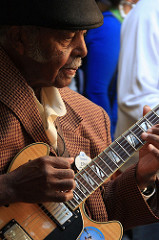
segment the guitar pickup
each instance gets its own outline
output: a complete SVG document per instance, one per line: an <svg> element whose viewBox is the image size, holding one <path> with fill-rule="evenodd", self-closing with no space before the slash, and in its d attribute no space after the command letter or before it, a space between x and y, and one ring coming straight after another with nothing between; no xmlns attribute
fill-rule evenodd
<svg viewBox="0 0 159 240"><path fill-rule="evenodd" d="M39 204L40 208L47 214L49 218L53 220L62 230L65 230L74 220L78 218L76 211L74 212L70 211L70 209L63 203L42 203L44 204Z"/></svg>
<svg viewBox="0 0 159 240"><path fill-rule="evenodd" d="M18 237L18 239L25 240L33 240L25 231L13 218L9 223L4 226L0 231L0 239L11 240L17 240L17 235Z"/></svg>

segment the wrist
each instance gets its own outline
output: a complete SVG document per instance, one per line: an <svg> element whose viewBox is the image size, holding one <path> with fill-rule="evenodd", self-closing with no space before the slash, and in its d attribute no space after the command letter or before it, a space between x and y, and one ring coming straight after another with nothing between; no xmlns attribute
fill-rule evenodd
<svg viewBox="0 0 159 240"><path fill-rule="evenodd" d="M12 203L10 202L14 202L13 199L13 194L14 196L13 192L9 179L8 174L2 174L4 175L0 175L0 206L6 205Z"/></svg>

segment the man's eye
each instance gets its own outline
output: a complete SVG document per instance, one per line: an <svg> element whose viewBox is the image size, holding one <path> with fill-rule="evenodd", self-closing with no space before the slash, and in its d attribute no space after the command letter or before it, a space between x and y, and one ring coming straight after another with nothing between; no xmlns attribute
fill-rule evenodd
<svg viewBox="0 0 159 240"><path fill-rule="evenodd" d="M70 35L72 36L66 36L64 40L66 42L71 42L73 40L74 36L75 35Z"/></svg>
<svg viewBox="0 0 159 240"><path fill-rule="evenodd" d="M71 41L74 37L68 37L64 40L68 41Z"/></svg>

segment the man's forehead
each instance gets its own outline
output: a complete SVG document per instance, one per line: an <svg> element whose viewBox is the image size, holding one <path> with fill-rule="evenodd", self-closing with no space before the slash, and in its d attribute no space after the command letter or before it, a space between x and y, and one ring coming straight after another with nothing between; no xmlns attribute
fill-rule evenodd
<svg viewBox="0 0 159 240"><path fill-rule="evenodd" d="M45 32L45 33L47 32L54 35L59 34L59 35L68 36L66 35L76 34L80 32L84 34L88 33L87 32L87 30L69 30L63 29L65 30L61 29L55 29L42 27L38 27L38 28L41 32Z"/></svg>

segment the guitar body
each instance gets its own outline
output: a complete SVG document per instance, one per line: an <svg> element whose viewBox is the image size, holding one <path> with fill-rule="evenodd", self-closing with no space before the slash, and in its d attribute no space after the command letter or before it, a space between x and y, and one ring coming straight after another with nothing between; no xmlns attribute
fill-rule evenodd
<svg viewBox="0 0 159 240"><path fill-rule="evenodd" d="M84 225L84 229L78 239L79 240L121 240L122 238L123 231L121 223L117 221L111 221L102 223L93 221L93 220L89 218L85 211L84 205L83 203L80 207L81 212L83 219Z"/></svg>
<svg viewBox="0 0 159 240"><path fill-rule="evenodd" d="M67 224L67 226L62 228L50 216L37 204L19 203L15 203L8 206L4 206L0 207L0 240L8 240L45 240L85 240L89 239L102 240L120 240L122 237L122 227L120 223L116 221L112 222L100 223L95 222L88 218L85 212L84 208L84 204L81 204L79 208L74 211L74 217L67 221L72 223ZM49 154L49 145L42 143L36 143L28 146L21 151L13 160L9 168L9 171L12 171L21 165L29 161L42 156Z"/></svg>

